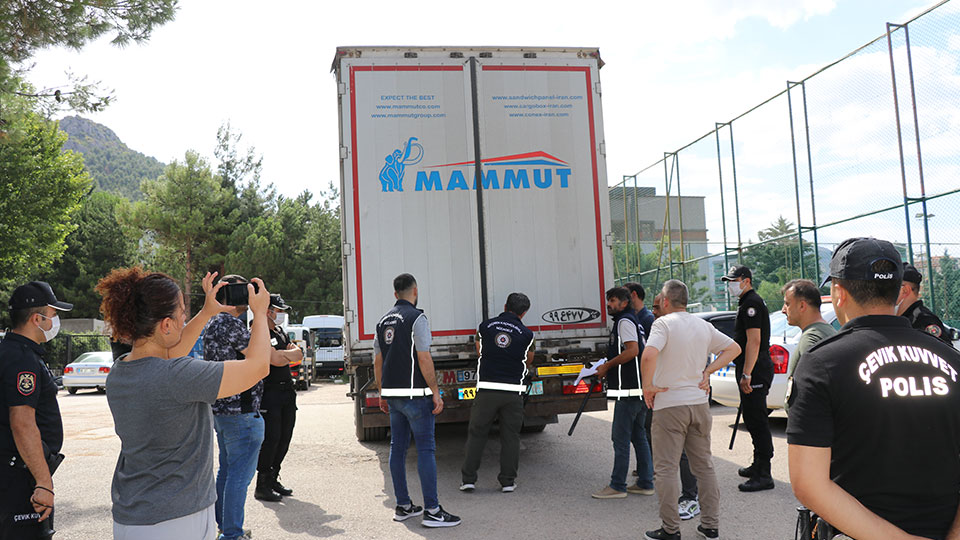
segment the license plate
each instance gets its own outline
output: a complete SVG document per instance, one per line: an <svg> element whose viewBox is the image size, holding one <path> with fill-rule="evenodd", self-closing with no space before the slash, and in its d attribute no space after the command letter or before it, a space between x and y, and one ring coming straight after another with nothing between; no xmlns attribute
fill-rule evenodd
<svg viewBox="0 0 960 540"><path fill-rule="evenodd" d="M543 395L543 381L533 381L529 391L529 395Z"/></svg>
<svg viewBox="0 0 960 540"><path fill-rule="evenodd" d="M81 373L94 373L96 369L92 368L83 368L79 370L77 370Z"/></svg>
<svg viewBox="0 0 960 540"><path fill-rule="evenodd" d="M583 364L575 364L571 365L551 366L537 367L537 376L561 375L566 374L578 374L584 368Z"/></svg>
<svg viewBox="0 0 960 540"><path fill-rule="evenodd" d="M464 369L462 370L457 370L456 374L458 383L470 382L474 382L477 380L476 375L476 369Z"/></svg>
<svg viewBox="0 0 960 540"><path fill-rule="evenodd" d="M458 389L458 396L459 400L470 400L475 399L476 395L476 387L469 387L467 388L462 388Z"/></svg>

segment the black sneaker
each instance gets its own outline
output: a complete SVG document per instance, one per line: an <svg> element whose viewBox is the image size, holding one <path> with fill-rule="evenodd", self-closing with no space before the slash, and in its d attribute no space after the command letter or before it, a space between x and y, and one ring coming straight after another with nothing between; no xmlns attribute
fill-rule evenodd
<svg viewBox="0 0 960 540"><path fill-rule="evenodd" d="M403 507L398 505L395 510L395 515L393 520L398 522L403 521L411 517L418 516L423 514L423 507L411 503L410 507L406 509Z"/></svg>
<svg viewBox="0 0 960 540"><path fill-rule="evenodd" d="M713 529L705 528L701 525L698 525L697 530L699 536L705 539L718 539L719 537L718 529Z"/></svg>
<svg viewBox="0 0 960 540"><path fill-rule="evenodd" d="M426 527L453 527L459 525L461 522L461 518L447 512L440 506L438 510L434 515L429 512L424 512L422 524Z"/></svg>
<svg viewBox="0 0 960 540"><path fill-rule="evenodd" d="M675 533L668 533L662 527L658 529L653 531L646 531L644 538L650 540L681 540L681 535L679 531Z"/></svg>
<svg viewBox="0 0 960 540"><path fill-rule="evenodd" d="M751 466L746 467L742 467L738 469L738 476L745 478L752 478L758 474L757 466L754 464L749 465Z"/></svg>

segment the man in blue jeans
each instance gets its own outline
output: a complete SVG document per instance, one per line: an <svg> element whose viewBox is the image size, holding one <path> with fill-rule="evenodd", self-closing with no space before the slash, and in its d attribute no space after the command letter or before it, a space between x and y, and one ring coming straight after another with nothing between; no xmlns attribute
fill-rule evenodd
<svg viewBox="0 0 960 540"><path fill-rule="evenodd" d="M411 274L401 274L394 279L396 305L381 318L376 328L374 373L380 393L380 408L390 416L391 440L389 463L397 504L393 520L400 521L422 515L422 525L428 527L451 527L461 524L460 518L443 510L438 501L434 434L435 416L443 410L443 402L438 389L432 358L429 352L431 334L428 321L422 310L416 308L418 294L417 283ZM414 504L409 495L406 481L405 460L411 437L415 441L418 457L418 469L425 508Z"/></svg>
<svg viewBox="0 0 960 540"><path fill-rule="evenodd" d="M603 499L625 498L627 494L654 495L652 461L644 427L644 422L647 411L642 399L639 363L638 359L644 342L643 328L630 305L630 294L627 288L615 287L606 292L608 310L614 320L607 350L607 361L598 368L597 376L607 379L607 398L615 400L611 437L614 449L614 465L609 485L592 494L592 498ZM631 444L636 452L638 476L636 485L627 486Z"/></svg>
<svg viewBox="0 0 960 540"><path fill-rule="evenodd" d="M244 508L247 492L256 470L260 448L264 438L264 422L259 413L263 384L260 380L256 385L240 394L217 400L213 406L214 423L219 449L219 468L216 481L217 499L215 506L216 520L222 533L218 540L230 540L251 538L251 532L242 528L244 520ZM245 322L239 317L247 312L247 305L233 307L232 311L221 313L209 321L203 333L204 359L210 361L225 361L242 359L249 342L250 335ZM230 274L222 279L229 283L247 283L245 278Z"/></svg>

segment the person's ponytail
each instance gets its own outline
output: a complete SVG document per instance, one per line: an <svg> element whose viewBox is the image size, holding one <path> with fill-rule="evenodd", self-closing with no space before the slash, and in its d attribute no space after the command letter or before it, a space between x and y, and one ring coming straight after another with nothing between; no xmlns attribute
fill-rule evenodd
<svg viewBox="0 0 960 540"><path fill-rule="evenodd" d="M128 268L115 269L99 281L95 289L103 298L100 309L113 334L113 339L129 343L152 335L158 323L168 317L173 317L180 304L181 293L178 285L171 277L161 273L148 273L138 266Z"/></svg>

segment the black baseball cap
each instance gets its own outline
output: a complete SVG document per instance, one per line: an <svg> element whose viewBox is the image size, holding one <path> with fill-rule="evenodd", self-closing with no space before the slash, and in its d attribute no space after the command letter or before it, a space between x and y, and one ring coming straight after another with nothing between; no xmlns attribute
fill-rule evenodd
<svg viewBox="0 0 960 540"><path fill-rule="evenodd" d="M270 307L276 310L282 311L288 309L289 307L282 298L280 294L270 294Z"/></svg>
<svg viewBox="0 0 960 540"><path fill-rule="evenodd" d="M720 278L723 281L733 281L740 278L748 278L752 280L752 273L750 269L746 266L742 265L735 265L730 268L728 273Z"/></svg>
<svg viewBox="0 0 960 540"><path fill-rule="evenodd" d="M834 250L829 267L829 273L823 280L820 286L825 286L833 278L855 280L887 280L900 282L904 275L904 267L899 253L891 242L874 238L858 237L845 240ZM872 270L873 264L880 260L888 260L894 264L894 272L882 274Z"/></svg>
<svg viewBox="0 0 960 540"><path fill-rule="evenodd" d="M8 302L8 306L11 311L36 307L49 306L61 311L69 311L73 309L73 304L58 301L51 287L48 283L41 281L33 281L16 288Z"/></svg>
<svg viewBox="0 0 960 540"><path fill-rule="evenodd" d="M911 264L907 262L904 262L903 271L903 281L911 282L919 285L922 281L922 274Z"/></svg>

